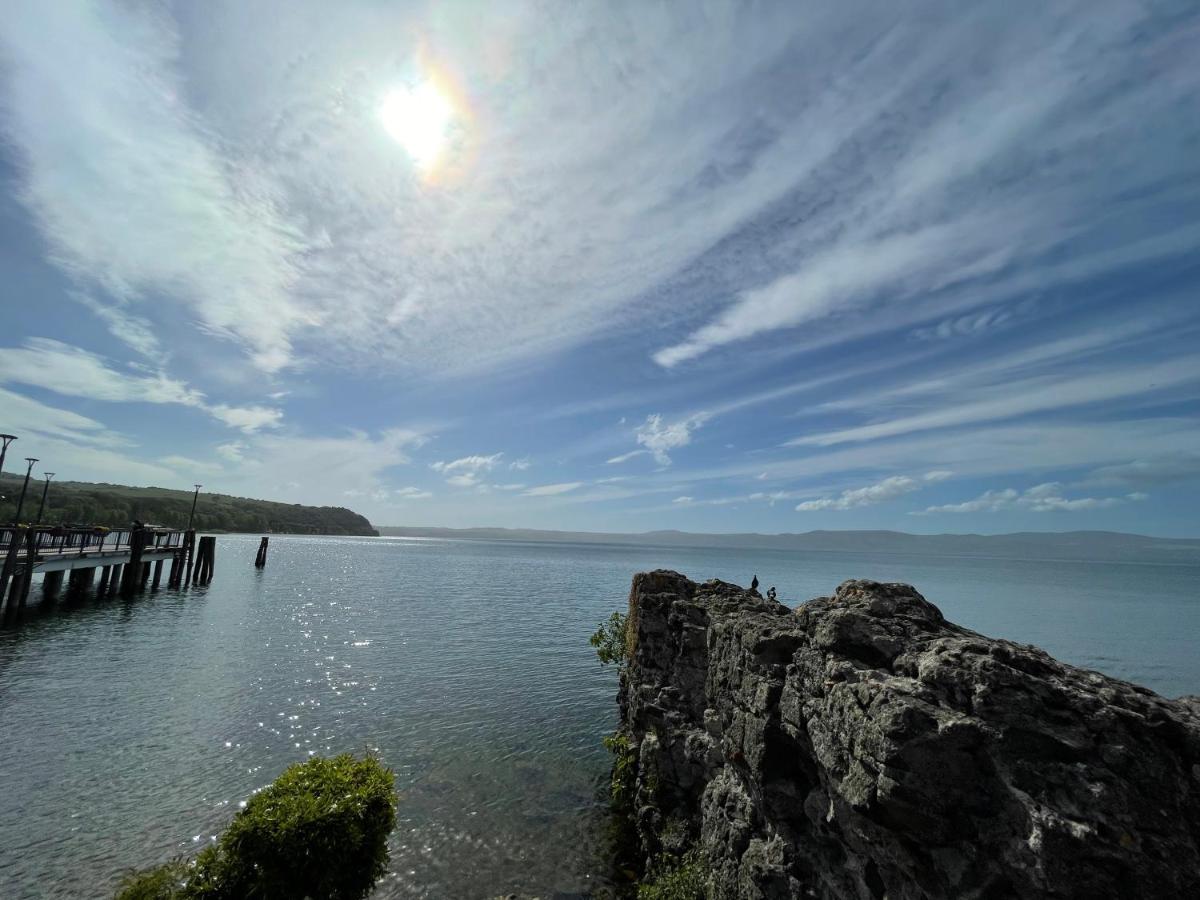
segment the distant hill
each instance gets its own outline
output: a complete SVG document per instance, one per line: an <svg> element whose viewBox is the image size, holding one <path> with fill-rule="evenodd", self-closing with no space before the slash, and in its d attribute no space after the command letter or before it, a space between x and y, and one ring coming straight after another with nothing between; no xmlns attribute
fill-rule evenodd
<svg viewBox="0 0 1200 900"><path fill-rule="evenodd" d="M192 502L192 492L158 488L141 488L102 483L52 481L43 518L44 523L83 523L122 527L135 520L174 527L185 527ZM206 493L201 491L193 524L200 531L304 534L373 535L378 534L366 518L344 507L316 507ZM23 478L8 473L0 477L0 522L12 522ZM43 482L39 479L31 482L21 518L28 522L37 514Z"/></svg>
<svg viewBox="0 0 1200 900"><path fill-rule="evenodd" d="M461 529L381 526L379 530L382 535L478 540L627 544L646 546L734 549L764 549L831 552L859 552L1042 559L1184 562L1200 564L1200 539L1162 538L1103 531L1029 532L995 535L961 534L922 535L891 531L814 531L803 533L763 534L754 533L710 534L675 531L656 531L641 533L599 533L497 528L475 528Z"/></svg>

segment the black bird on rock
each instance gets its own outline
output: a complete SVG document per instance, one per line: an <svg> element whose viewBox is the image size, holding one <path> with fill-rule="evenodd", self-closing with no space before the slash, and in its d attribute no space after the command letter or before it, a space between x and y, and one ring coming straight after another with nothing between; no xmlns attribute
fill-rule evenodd
<svg viewBox="0 0 1200 900"><path fill-rule="evenodd" d="M759 581L756 574L752 578L750 589L752 591L756 591L759 585Z"/></svg>

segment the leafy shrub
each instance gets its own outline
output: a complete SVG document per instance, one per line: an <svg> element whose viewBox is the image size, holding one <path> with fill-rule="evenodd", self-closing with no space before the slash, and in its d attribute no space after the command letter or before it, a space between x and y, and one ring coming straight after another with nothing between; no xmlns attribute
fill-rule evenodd
<svg viewBox="0 0 1200 900"><path fill-rule="evenodd" d="M626 650L627 642L627 619L625 615L619 612L614 612L607 621L601 623L596 631L589 640L590 645L595 647L597 655L603 665L615 663L623 667L628 659Z"/></svg>
<svg viewBox="0 0 1200 900"><path fill-rule="evenodd" d="M395 798L392 774L373 759L357 760L348 753L331 759L317 758L289 767L274 783L253 797L216 842L189 864L178 861L129 877L123 886L117 900L229 900L251 897L274 900L309 897L315 900L357 900L366 896L385 869L388 856L386 840L395 823Z"/></svg>
<svg viewBox="0 0 1200 900"><path fill-rule="evenodd" d="M631 813L633 809L637 770L637 753L627 735L620 731L603 738L603 745L615 756L611 778L611 804L615 811Z"/></svg>

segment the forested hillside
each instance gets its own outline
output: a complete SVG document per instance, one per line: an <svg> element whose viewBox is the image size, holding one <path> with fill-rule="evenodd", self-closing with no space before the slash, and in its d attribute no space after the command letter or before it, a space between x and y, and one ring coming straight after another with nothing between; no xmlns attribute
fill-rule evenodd
<svg viewBox="0 0 1200 900"><path fill-rule="evenodd" d="M157 488L139 488L109 484L53 481L42 521L47 524L74 523L123 527L135 520L175 527L185 527L192 502L192 492ZM313 534L377 535L367 518L343 507L314 507L200 492L193 525L200 531ZM0 522L12 522L23 478L7 473L0 480ZM22 515L22 521L31 522L37 515L43 484L41 479L31 480Z"/></svg>

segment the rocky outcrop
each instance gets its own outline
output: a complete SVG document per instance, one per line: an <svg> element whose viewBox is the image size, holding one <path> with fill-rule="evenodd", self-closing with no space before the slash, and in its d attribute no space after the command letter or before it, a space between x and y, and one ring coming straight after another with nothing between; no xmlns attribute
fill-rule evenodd
<svg viewBox="0 0 1200 900"><path fill-rule="evenodd" d="M1200 701L1165 699L1146 689L1058 662L1038 648L985 637L954 625L910 586L853 581L794 610L718 580L699 585L672 571L637 574L630 595L627 668L621 676L621 726L636 754L635 816L642 853L647 857L688 844L698 847L710 866L714 896L721 898L1063 898L1200 897Z"/></svg>

